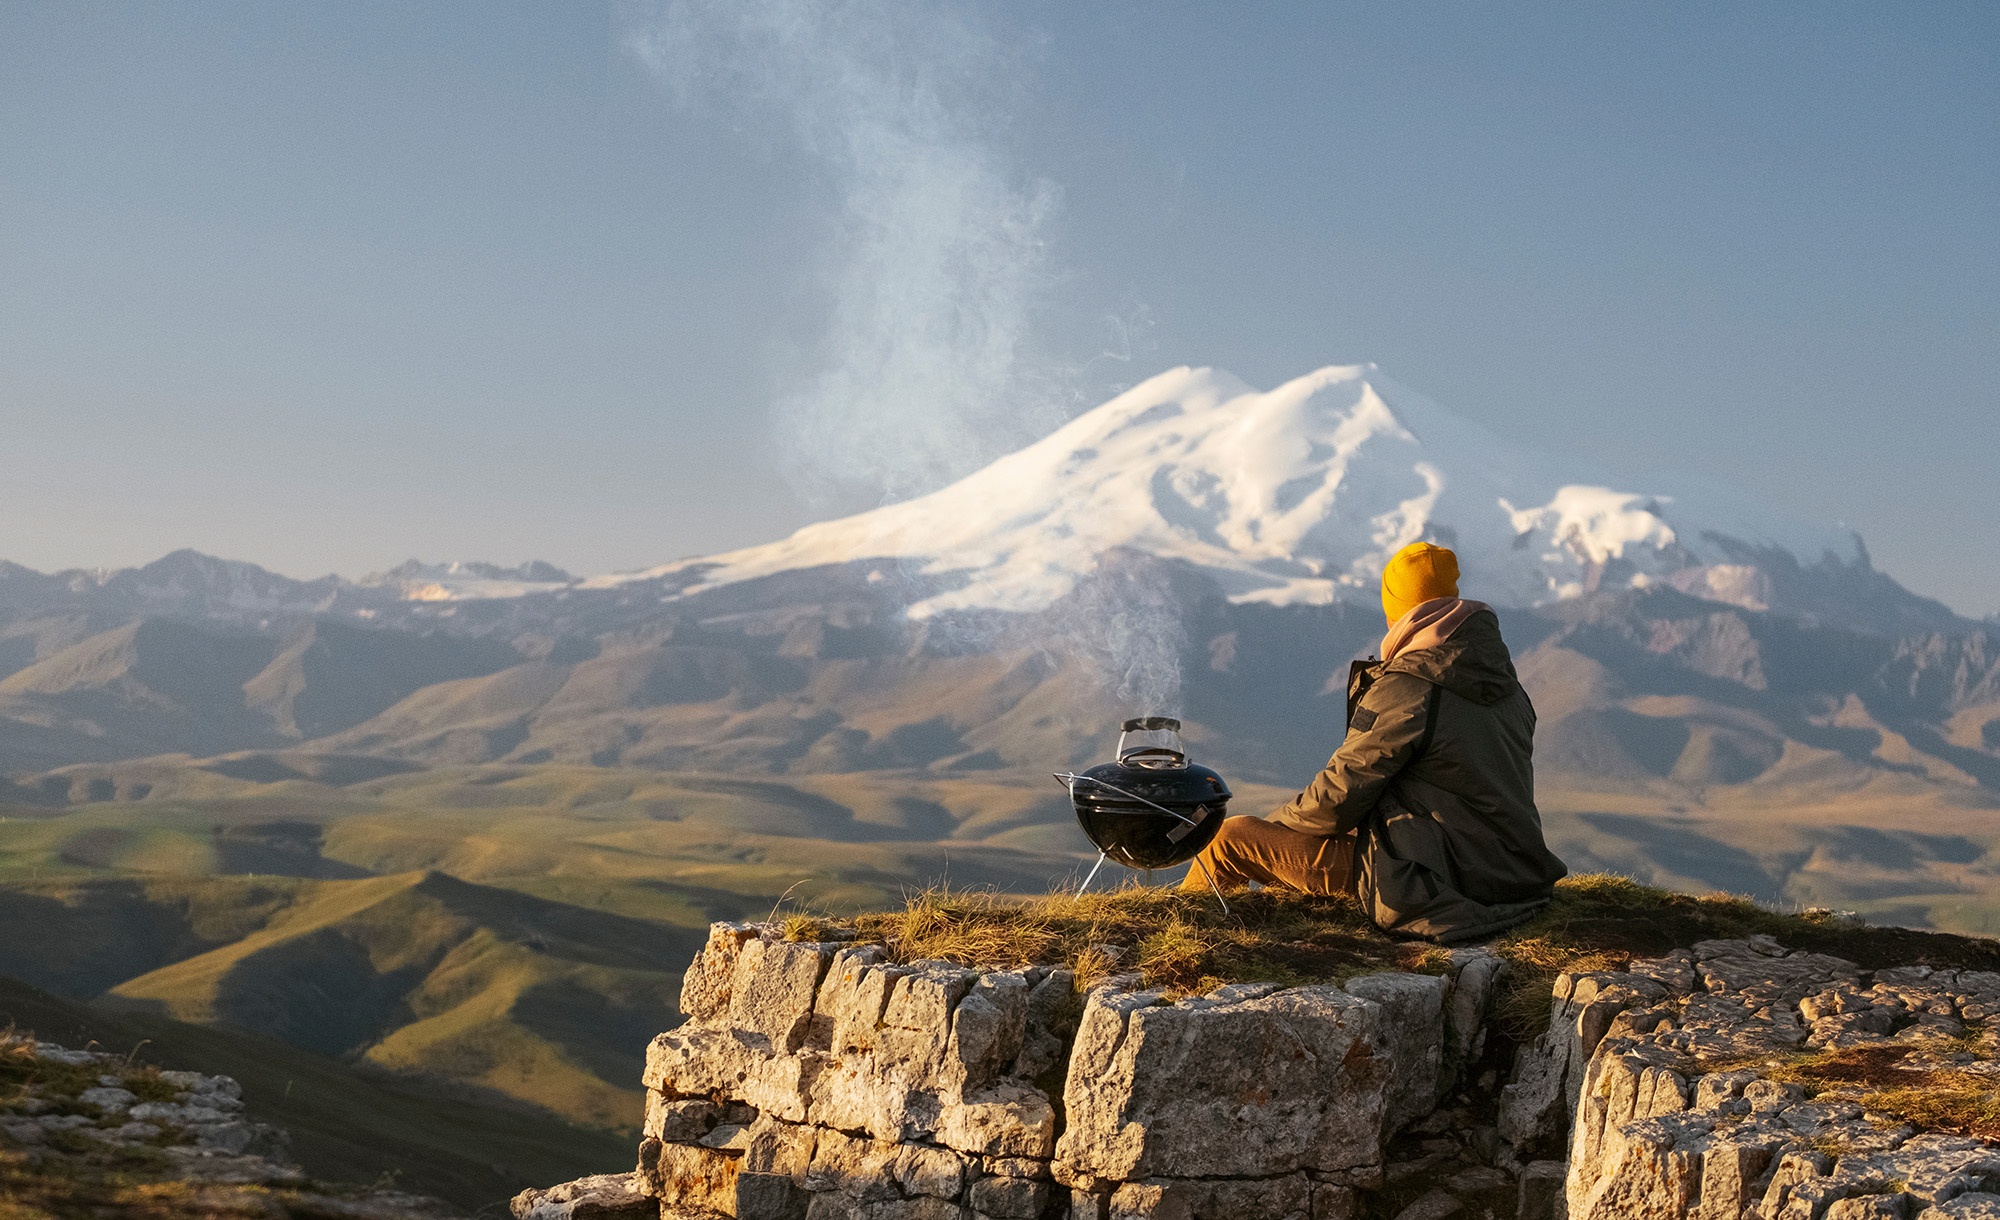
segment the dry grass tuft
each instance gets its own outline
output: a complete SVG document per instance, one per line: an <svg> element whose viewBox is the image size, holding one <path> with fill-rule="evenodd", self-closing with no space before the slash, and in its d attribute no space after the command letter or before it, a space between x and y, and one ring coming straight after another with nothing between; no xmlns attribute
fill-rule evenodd
<svg viewBox="0 0 2000 1220"><path fill-rule="evenodd" d="M11 1027L0 1035L0 1107L7 1107L29 1096L42 1093L71 1098L95 1085L103 1069L95 1064L68 1064L36 1058L37 1041L33 1033L17 1031ZM58 1110L66 1113L67 1107L59 1104Z"/></svg>
<svg viewBox="0 0 2000 1220"><path fill-rule="evenodd" d="M1912 1074L1913 1080L1901 1086L1868 1093L1860 1100L1865 1107L1893 1115L1928 1130L1939 1130L1989 1139L2000 1137L2000 1090L1995 1090L1993 1078L1960 1072Z"/></svg>
<svg viewBox="0 0 2000 1220"><path fill-rule="evenodd" d="M1906 1046L1868 1046L1798 1053L1772 1067L1764 1060L1754 1059L1725 1066L1756 1066L1766 1079L1803 1085L1809 1095L1816 1095L1830 1085L1860 1085L1876 1088L1906 1084L1920 1075L1900 1067L1913 1048Z"/></svg>
<svg viewBox="0 0 2000 1220"><path fill-rule="evenodd" d="M1164 988L1172 995L1201 993L1230 981L1265 979L1293 984L1341 979L1388 968L1442 972L1450 957L1431 946L1388 938L1373 930L1353 899L1272 891L1237 894L1228 918L1209 894L1143 886L1134 881L1113 890L1022 899L988 893L929 889L912 897L902 910L858 917L851 925L855 935L884 942L898 960L937 959L992 969L1056 962L1075 970L1080 990L1119 971L1138 970L1147 986Z"/></svg>
<svg viewBox="0 0 2000 1220"><path fill-rule="evenodd" d="M33 1064L35 1060L36 1039L32 1032L24 1032L11 1025L0 1031L0 1066L11 1068Z"/></svg>
<svg viewBox="0 0 2000 1220"><path fill-rule="evenodd" d="M1699 1064L1699 1070L1712 1071L1754 1066L1765 1079L1800 1084L1811 1097L1835 1086L1859 1086L1866 1090L1859 1103L1883 1115L1924 1128L1991 1139L2000 1136L2000 1079L1957 1070L1914 1070L1904 1064L1914 1048L1906 1046L1867 1046L1799 1053L1775 1065L1759 1058Z"/></svg>
<svg viewBox="0 0 2000 1220"><path fill-rule="evenodd" d="M172 1102L181 1091L161 1077L161 1070L154 1064L144 1064L127 1070L123 1075L120 1085L135 1094L140 1102Z"/></svg>
<svg viewBox="0 0 2000 1220"><path fill-rule="evenodd" d="M786 918L782 925L782 938L790 942L816 942L824 940L828 933L828 926L821 920L812 916L801 914L796 914Z"/></svg>
<svg viewBox="0 0 2000 1220"><path fill-rule="evenodd" d="M1215 930L1202 928L1177 915L1164 927L1146 936L1138 942L1136 964L1145 978L1157 984L1163 983L1178 991L1197 992L1221 985L1222 980L1205 970L1224 939Z"/></svg>
<svg viewBox="0 0 2000 1220"><path fill-rule="evenodd" d="M898 961L936 959L995 969L1058 963L1075 970L1080 991L1109 975L1137 970L1146 986L1164 988L1170 996L1199 993L1236 981L1333 982L1384 969L1444 974L1451 953L1426 943L1390 938L1376 929L1352 898L1269 890L1233 894L1229 918L1206 892L1142 886L1134 879L1111 891L1026 897L935 888L913 895L901 909L841 921L800 915L785 922L785 936L805 941L839 933L885 943ZM1710 939L1769 933L1791 946L1846 956L1869 968L1912 962L2000 970L2000 944L1908 929L1850 927L1829 911L1778 914L1735 894L1679 895L1606 873L1565 878L1545 912L1490 944L1512 966L1495 1004L1499 1030L1518 1041L1531 1039L1547 1027L1552 983L1563 972L1626 969L1630 962Z"/></svg>

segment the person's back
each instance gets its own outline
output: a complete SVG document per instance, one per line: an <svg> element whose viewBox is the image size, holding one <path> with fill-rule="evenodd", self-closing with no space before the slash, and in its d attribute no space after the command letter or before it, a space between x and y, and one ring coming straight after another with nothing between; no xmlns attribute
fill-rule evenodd
<svg viewBox="0 0 2000 1220"><path fill-rule="evenodd" d="M1518 922L1545 903L1565 868L1544 843L1533 791L1532 742L1536 714L1514 671L1495 613L1483 607L1468 614L1445 639L1429 646L1406 648L1387 661L1355 673L1350 691L1349 740L1383 763L1400 762L1375 800L1371 816L1357 822L1355 889L1380 927L1448 940L1474 939ZM1306 832L1325 824L1289 807L1273 814L1273 820ZM1414 746L1403 740L1414 730Z"/></svg>
<svg viewBox="0 0 2000 1220"><path fill-rule="evenodd" d="M1533 793L1534 708L1517 677L1492 609L1457 597L1456 556L1442 548L1417 543L1398 553L1384 573L1383 600L1389 627L1379 661L1357 662L1350 675L1345 737L1324 770L1299 796L1264 819L1230 818L1197 865L1224 884L1253 881L1319 892L1347 891L1358 897L1381 928L1451 943L1480 939L1520 922L1545 905L1566 868L1545 846ZM1187 885L1201 884L1191 869Z"/></svg>

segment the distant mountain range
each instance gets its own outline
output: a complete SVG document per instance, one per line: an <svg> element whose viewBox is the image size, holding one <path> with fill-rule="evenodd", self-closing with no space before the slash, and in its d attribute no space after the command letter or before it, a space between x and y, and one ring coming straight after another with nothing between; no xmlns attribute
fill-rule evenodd
<svg viewBox="0 0 2000 1220"><path fill-rule="evenodd" d="M645 600L671 603L760 578L866 564L874 581L893 580L914 620L955 611L1044 611L1098 571L1105 555L1125 550L1183 563L1209 578L1231 603L1280 605L1373 604L1382 563L1401 545L1421 538L1458 549L1467 587L1498 606L1537 607L1594 593L1668 586L1699 599L1880 630L1963 629L1965 621L1873 570L1861 538L1845 529L1789 521L1728 488L1613 487L1574 461L1527 451L1389 381L1372 366L1331 366L1261 394L1222 370L1179 368L1153 378L969 477L924 497L803 529L776 544L582 580L539 560L508 569L486 563L406 564L359 579L290 580L253 565L181 551L139 569L38 572L0 561L0 612L19 620L80 613L102 625L151 614L277 631L313 615L405 626L456 617L454 602L522 602L523 614L473 616L522 628ZM10 629L0 644L21 656L23 632Z"/></svg>
<svg viewBox="0 0 2000 1220"><path fill-rule="evenodd" d="M806 528L774 545L582 580L547 565L411 564L359 581L301 581L183 550L137 570L44 574L0 564L0 802L54 804L174 792L179 772L296 778L487 762L613 765L718 773L991 775L1046 785L1045 771L1098 756L1135 700L1182 714L1205 757L1243 781L1298 785L1338 738L1340 676L1383 630L1374 588L1383 559L1410 539L1433 538L1460 551L1465 594L1494 602L1539 711L1538 766L1549 805L1604 817L1742 808L1925 812L2000 809L2000 636L1878 573L1851 532L1790 524L1736 496L1612 489L1506 444L1363 367L1327 368L1264 394L1210 369L1166 372L969 478L921 499ZM1632 842L1598 824L1576 849L1615 867Z"/></svg>

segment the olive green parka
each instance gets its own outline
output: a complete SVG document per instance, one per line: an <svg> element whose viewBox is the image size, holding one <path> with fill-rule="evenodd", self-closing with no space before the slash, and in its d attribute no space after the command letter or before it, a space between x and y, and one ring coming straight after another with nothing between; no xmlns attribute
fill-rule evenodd
<svg viewBox="0 0 2000 1220"><path fill-rule="evenodd" d="M1404 651L1386 662L1356 662L1349 677L1347 734L1325 769L1300 796L1271 815L1271 820L1308 835L1327 836L1356 832L1354 888L1362 904L1384 931L1420 936L1447 944L1481 940L1529 918L1545 905L1566 868L1546 847L1533 793L1532 743L1536 712L1519 682L1492 610L1474 612L1443 643Z"/></svg>

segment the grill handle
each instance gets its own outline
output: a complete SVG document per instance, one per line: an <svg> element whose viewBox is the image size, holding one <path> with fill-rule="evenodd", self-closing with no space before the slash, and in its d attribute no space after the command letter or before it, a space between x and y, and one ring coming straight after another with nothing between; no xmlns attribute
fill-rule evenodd
<svg viewBox="0 0 2000 1220"><path fill-rule="evenodd" d="M1088 776L1071 773L1054 773L1053 778L1069 787L1074 798L1074 784L1080 782L1093 784L1140 803L1176 819L1190 827L1199 826L1199 822L1113 784Z"/></svg>
<svg viewBox="0 0 2000 1220"><path fill-rule="evenodd" d="M1180 736L1181 721L1168 717L1142 717L1123 721L1116 754L1118 761L1127 765L1166 769L1186 766L1187 754Z"/></svg>

